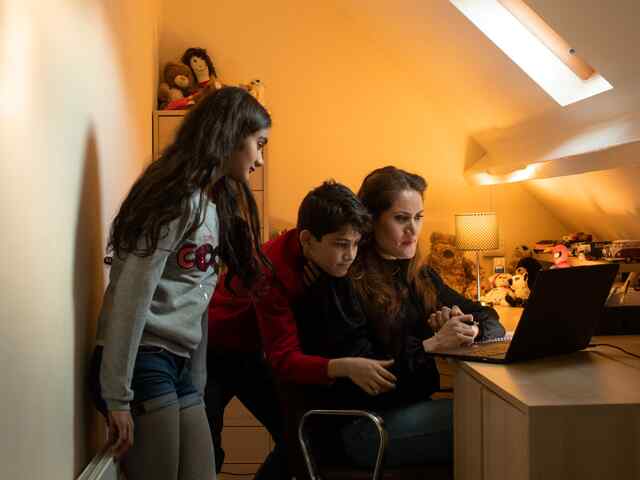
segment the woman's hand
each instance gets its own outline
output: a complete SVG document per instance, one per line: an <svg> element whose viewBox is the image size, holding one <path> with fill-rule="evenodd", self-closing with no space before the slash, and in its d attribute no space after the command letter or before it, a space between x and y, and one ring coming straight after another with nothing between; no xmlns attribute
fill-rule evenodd
<svg viewBox="0 0 640 480"><path fill-rule="evenodd" d="M129 410L110 410L108 413L108 417L107 421L109 430L109 442L112 443L112 451L116 459L120 459L133 444L134 436L134 424Z"/></svg>
<svg viewBox="0 0 640 480"><path fill-rule="evenodd" d="M438 332L450 317L453 309L448 308L450 307L443 306L443 307L432 313L427 320L429 325L434 333ZM462 313L457 306L452 307L461 313Z"/></svg>
<svg viewBox="0 0 640 480"><path fill-rule="evenodd" d="M473 323L473 317L470 315L465 315L457 305L455 305L450 308L445 306L430 315L427 321L434 333L437 333L450 318L455 317L462 316L463 323L472 324L471 326L473 330L473 339L475 339L479 333L479 328L477 324Z"/></svg>
<svg viewBox="0 0 640 480"><path fill-rule="evenodd" d="M370 395L377 395L381 393L387 392L395 388L396 377L387 369L394 363L394 360L376 360L360 357L349 357L331 360L329 366L329 376L334 377L347 377L355 384Z"/></svg>
<svg viewBox="0 0 640 480"><path fill-rule="evenodd" d="M423 346L426 352L431 352L464 346L472 344L475 337L478 333L478 328L474 325L468 325L474 320L471 314L458 314L454 316L450 316L433 337L423 341Z"/></svg>

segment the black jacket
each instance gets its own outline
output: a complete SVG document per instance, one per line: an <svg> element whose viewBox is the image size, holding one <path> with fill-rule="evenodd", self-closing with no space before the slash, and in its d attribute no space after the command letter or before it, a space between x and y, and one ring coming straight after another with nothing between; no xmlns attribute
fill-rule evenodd
<svg viewBox="0 0 640 480"><path fill-rule="evenodd" d="M367 318L349 277L337 278L321 275L294 308L302 350L307 354L324 356L329 358L352 357L363 357L379 359L394 358L394 364L391 370L397 378L396 390L372 398L347 379L340 379L329 387L311 387L309 394L326 397L337 408L367 408L377 410L426 399L439 388L439 373L433 358L423 350L422 341L433 336L422 301L416 295L414 289L406 284L406 269L409 262L400 260L390 264L397 273L395 281L408 286L409 296L398 314L401 318L397 324L401 326L397 334L397 346L392 352L380 342ZM465 313L471 313L480 326L480 339L503 336L505 332L494 310L467 299L446 285L433 269L424 267L421 273L430 279L435 288L439 306L458 306Z"/></svg>

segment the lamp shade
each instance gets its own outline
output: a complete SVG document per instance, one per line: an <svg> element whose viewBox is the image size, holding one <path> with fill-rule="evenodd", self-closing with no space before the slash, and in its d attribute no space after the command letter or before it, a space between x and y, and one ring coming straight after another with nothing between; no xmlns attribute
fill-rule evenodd
<svg viewBox="0 0 640 480"><path fill-rule="evenodd" d="M499 243L497 217L496 213L492 212L481 212L479 213L471 213L455 214L456 247L461 250L491 250L499 248Z"/></svg>

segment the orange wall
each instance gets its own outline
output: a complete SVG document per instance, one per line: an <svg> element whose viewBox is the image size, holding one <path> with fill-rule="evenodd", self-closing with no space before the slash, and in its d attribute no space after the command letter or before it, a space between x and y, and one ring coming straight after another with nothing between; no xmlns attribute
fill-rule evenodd
<svg viewBox="0 0 640 480"><path fill-rule="evenodd" d="M96 317L105 283L102 262L108 225L126 190L151 156L151 114L155 85L157 0L111 1L107 10L102 1L52 0L0 0L0 160L0 230L3 238L0 253L0 303L3 309L0 324L0 360L6 368L2 375L0 405L3 417L0 456L0 478L74 479L87 462L95 435L96 416L86 396L86 365L94 341Z"/></svg>
<svg viewBox="0 0 640 480"><path fill-rule="evenodd" d="M519 184L493 188L467 186L462 175L468 148L468 130L458 121L465 112L449 112L446 91L431 91L429 75L439 67L427 48L401 37L390 43L382 30L354 7L355 1L302 2L287 0L231 2L225 1L185 0L179 3L163 1L159 33L159 56L161 62L177 58L190 46L204 47L210 52L222 81L233 85L258 77L266 83L266 100L275 120L269 148L268 204L272 226L293 224L299 202L308 190L330 176L357 190L364 175L376 167L393 164L424 175L430 184L426 199L425 239L432 230L452 231L454 212L494 209L499 213L501 230L507 253L517 244L560 235L566 231L562 224ZM403 18L395 18L394 31L401 31ZM407 49L415 53L412 62L404 56Z"/></svg>

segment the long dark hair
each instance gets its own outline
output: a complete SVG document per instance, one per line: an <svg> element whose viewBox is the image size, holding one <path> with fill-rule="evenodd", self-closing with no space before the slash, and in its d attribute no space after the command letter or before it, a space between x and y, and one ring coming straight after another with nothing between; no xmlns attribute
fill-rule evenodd
<svg viewBox="0 0 640 480"><path fill-rule="evenodd" d="M394 343L393 335L401 328L398 317L402 307L412 293L404 285L408 285L422 302L425 312L431 312L436 302L435 289L429 278L422 274L418 251L408 262L406 271L396 265L391 267L376 251L375 237L371 236L360 248L359 254L350 270L350 275L353 280L356 291L363 303L366 312L383 343L388 346ZM413 190L423 195L427 185L423 177L405 171L392 166L387 166L375 170L366 176L358 193L361 202L367 207L373 218L374 224L384 212L390 208L397 197L402 191ZM405 282L396 282L393 277L398 274L405 275Z"/></svg>
<svg viewBox="0 0 640 480"><path fill-rule="evenodd" d="M251 287L261 272L259 262L271 269L271 265L260 249L260 223L256 203L249 186L245 182L235 180L225 175L213 185L212 181L226 170L229 159L249 135L271 126L271 117L261 104L242 88L226 87L206 95L185 117L172 143L165 150L157 161L151 163L133 185L112 224L108 248L119 256L125 253L132 253L141 256L150 256L157 248L159 239L166 233L165 228L171 221L188 213L190 199L196 191L200 191L197 209L194 214L193 230L203 224L207 199L215 201L220 226L218 254L228 270L226 282L228 286L236 274L247 288Z"/></svg>

